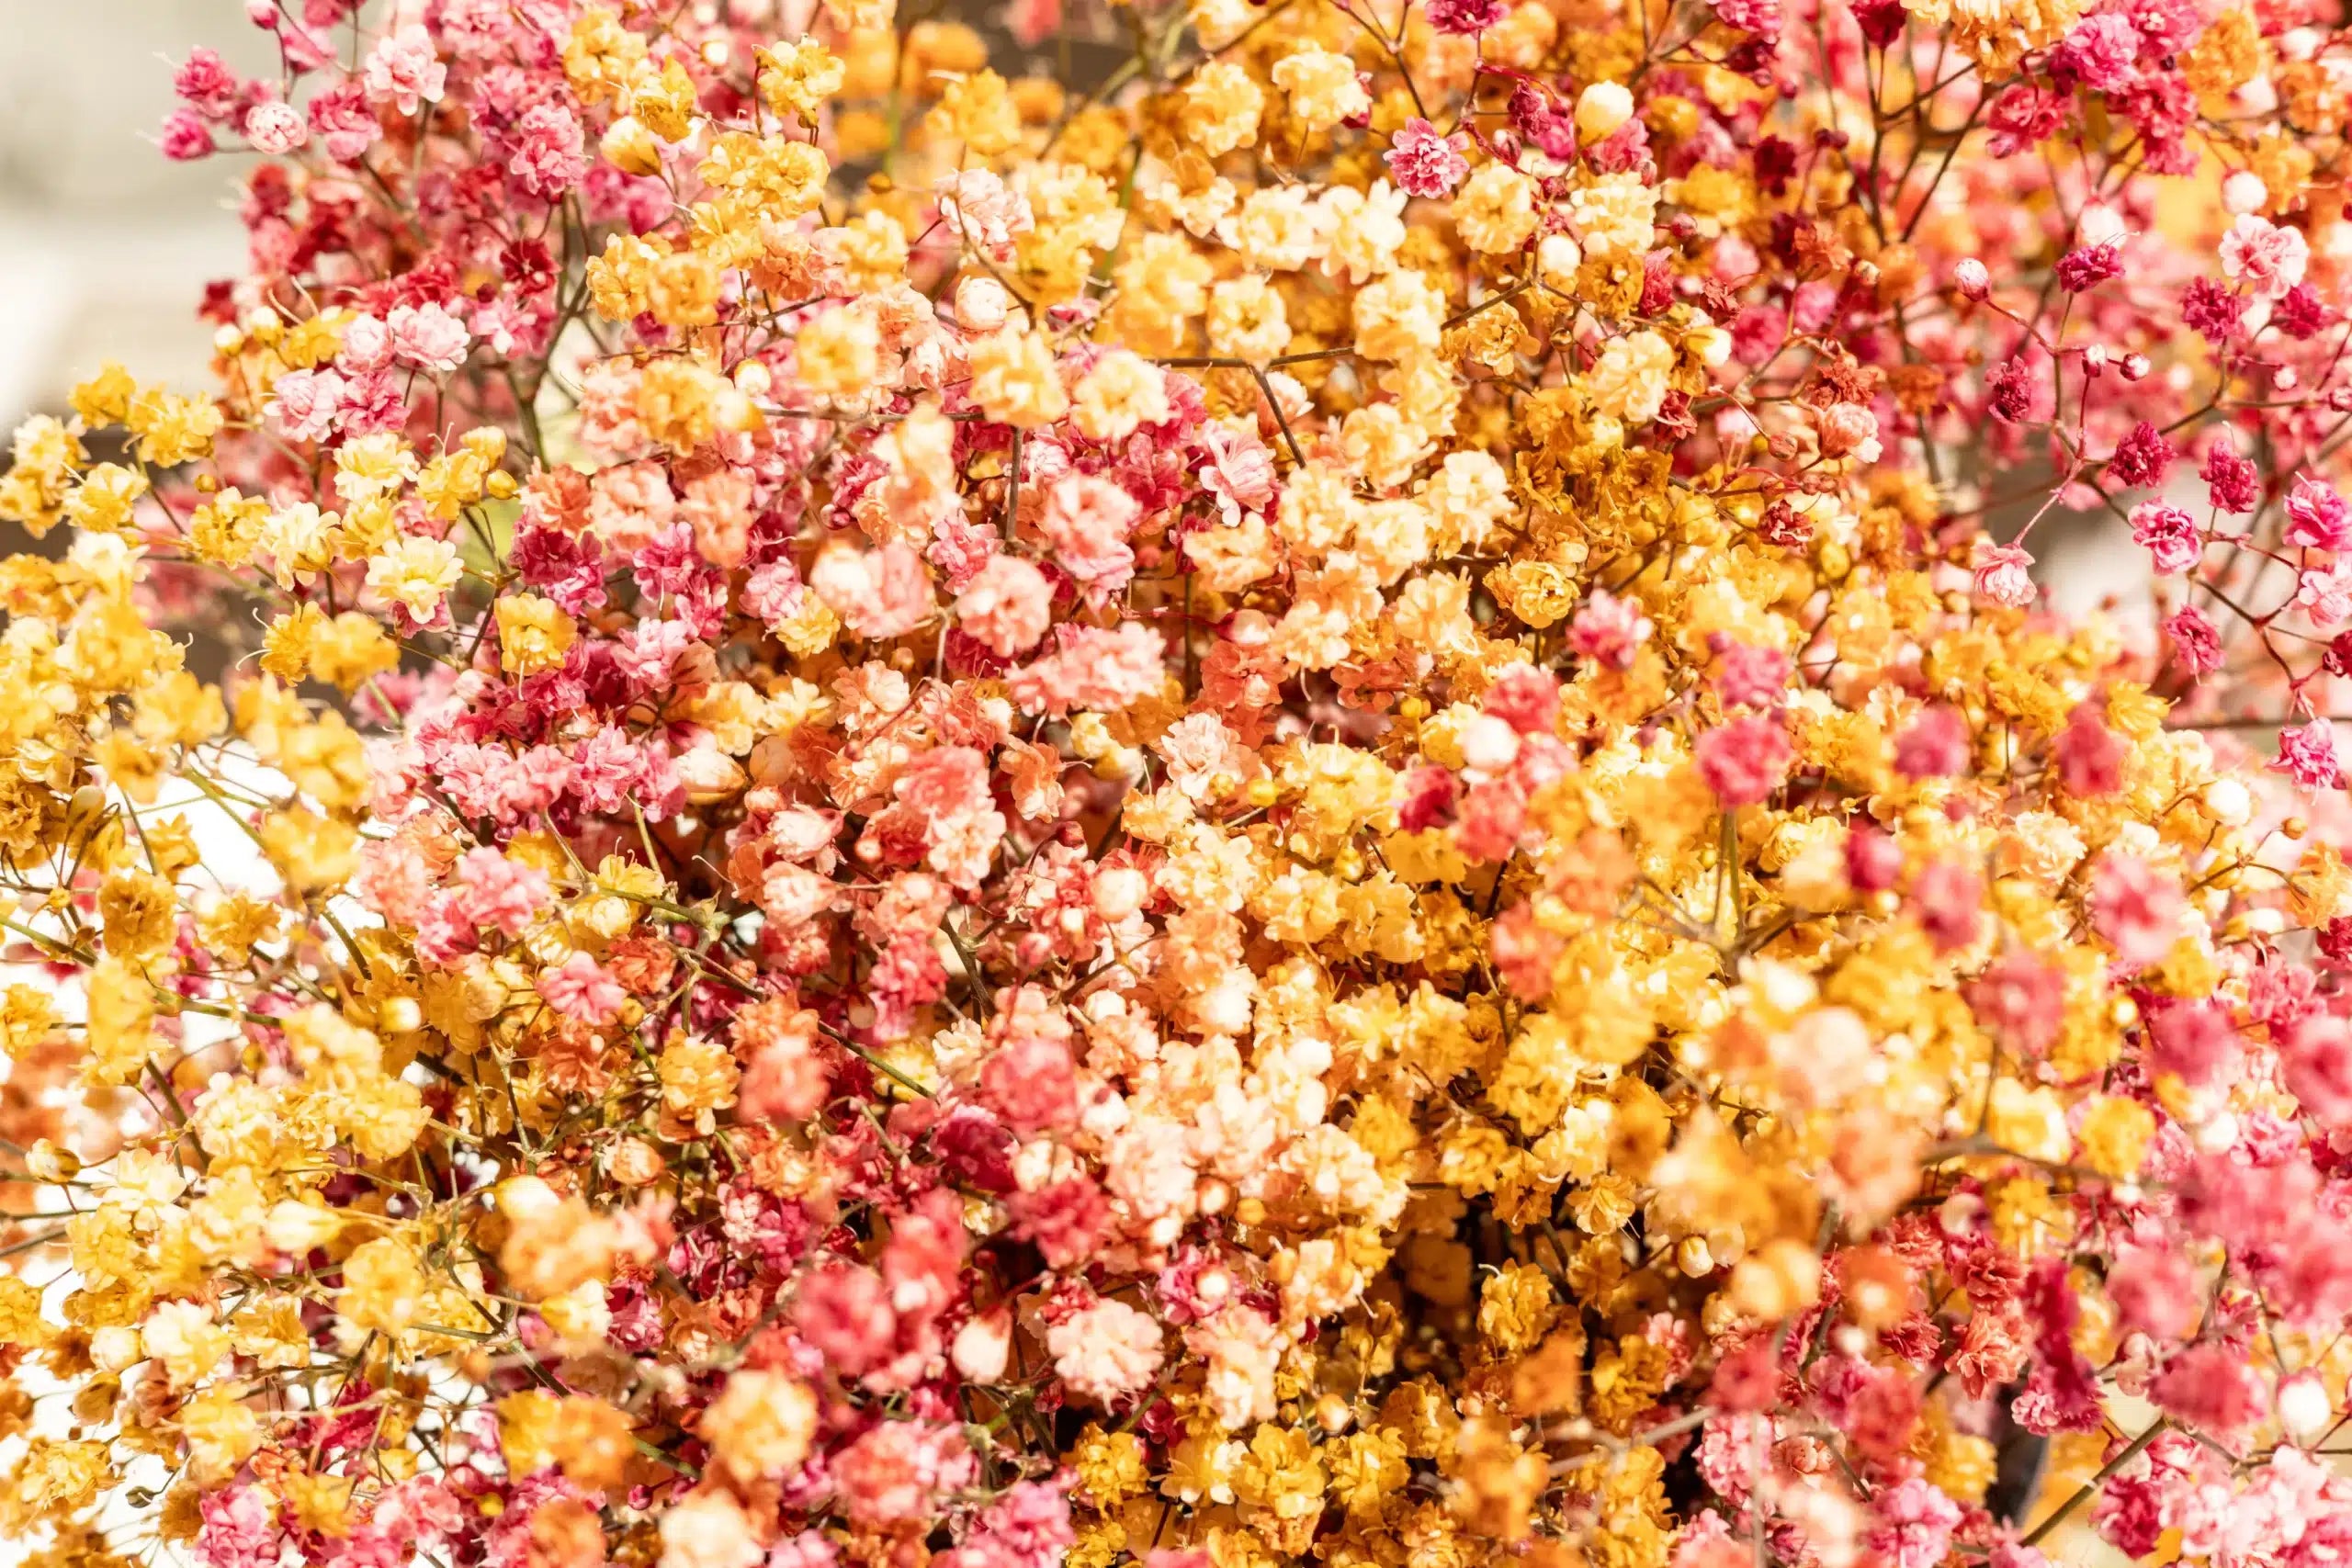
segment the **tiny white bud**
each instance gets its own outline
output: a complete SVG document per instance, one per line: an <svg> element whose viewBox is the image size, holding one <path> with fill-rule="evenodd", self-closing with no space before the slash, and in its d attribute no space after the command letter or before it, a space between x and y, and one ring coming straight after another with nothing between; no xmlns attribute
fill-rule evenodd
<svg viewBox="0 0 2352 1568"><path fill-rule="evenodd" d="M991 278L981 276L967 276L957 282L954 297L956 323L967 333L982 335L995 332L1006 322L1010 308L1010 295L1002 285Z"/></svg>
<svg viewBox="0 0 2352 1568"><path fill-rule="evenodd" d="M1545 287L1563 293L1572 292L1582 258L1579 246L1572 237L1563 232L1546 235L1539 244L1537 254L1539 278Z"/></svg>
<svg viewBox="0 0 2352 1568"><path fill-rule="evenodd" d="M2250 793L2243 783L2233 778L2220 778L2206 786L2201 795L2201 800L2208 813L2222 825L2233 828L2243 826L2252 818L2252 800Z"/></svg>
<svg viewBox="0 0 2352 1568"><path fill-rule="evenodd" d="M1634 107L1632 93L1623 85L1613 82L1598 82L1587 86L1580 95L1575 111L1576 126L1580 138L1588 142L1598 141L1607 137L1632 118Z"/></svg>
<svg viewBox="0 0 2352 1568"><path fill-rule="evenodd" d="M2333 1418L2332 1403L2318 1375L2306 1371L2290 1378L2278 1386L2277 1404L2278 1418L2287 1434L2297 1442L2307 1442L2324 1431Z"/></svg>

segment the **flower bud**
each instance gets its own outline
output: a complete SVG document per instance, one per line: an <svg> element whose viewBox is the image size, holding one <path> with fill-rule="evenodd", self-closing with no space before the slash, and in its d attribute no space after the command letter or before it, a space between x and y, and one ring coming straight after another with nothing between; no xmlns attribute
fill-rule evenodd
<svg viewBox="0 0 2352 1568"><path fill-rule="evenodd" d="M1576 106L1575 118L1577 133L1587 142L1598 141L1607 137L1632 118L1634 108L1633 96L1623 85L1612 82L1597 82L1585 87Z"/></svg>
<svg viewBox="0 0 2352 1568"><path fill-rule="evenodd" d="M989 277L967 276L957 282L954 297L956 320L964 332L975 335L985 335L995 332L1004 325L1009 314L1010 296L1002 285Z"/></svg>
<svg viewBox="0 0 2352 1568"><path fill-rule="evenodd" d="M1962 296L1972 300L1982 300L1988 296L1990 284L1989 272L1984 262L1973 257L1961 259L1953 270L1953 284Z"/></svg>
<svg viewBox="0 0 2352 1568"><path fill-rule="evenodd" d="M2289 1378L2279 1385L2277 1399L2278 1416L2288 1436L2298 1441L2307 1442L2322 1434L2331 1423L2333 1412L2331 1400L2318 1376L2309 1371Z"/></svg>
<svg viewBox="0 0 2352 1568"><path fill-rule="evenodd" d="M633 116L625 116L615 120L600 139L599 151L604 159L626 174L640 176L650 176L660 173L661 154L659 143L646 126Z"/></svg>
<svg viewBox="0 0 2352 1568"><path fill-rule="evenodd" d="M951 1348L951 1358L960 1376L970 1382L991 1383L1003 1374L1009 1359L1012 1324L1010 1314L1001 1308L996 1311L969 1320L957 1331Z"/></svg>
<svg viewBox="0 0 2352 1568"><path fill-rule="evenodd" d="M146 1358L141 1333L134 1325L110 1325L96 1330L90 1337L89 1352L91 1359L102 1371L119 1374Z"/></svg>
<svg viewBox="0 0 2352 1568"><path fill-rule="evenodd" d="M1546 235L1539 244L1537 252L1538 276L1545 287L1563 293L1572 292L1582 259L1580 248L1575 239L1564 232Z"/></svg>

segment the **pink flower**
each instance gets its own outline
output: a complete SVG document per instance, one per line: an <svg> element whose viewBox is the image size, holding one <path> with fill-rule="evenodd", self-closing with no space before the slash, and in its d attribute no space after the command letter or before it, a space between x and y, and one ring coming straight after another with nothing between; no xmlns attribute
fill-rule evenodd
<svg viewBox="0 0 2352 1568"><path fill-rule="evenodd" d="M1644 614L1638 600L1618 598L1604 590L1596 589L1574 617L1569 627L1569 644L1577 653L1612 669L1630 669L1640 645L1648 640L1655 631L1655 624Z"/></svg>
<svg viewBox="0 0 2352 1568"><path fill-rule="evenodd" d="M1076 1536L1065 1491L1067 1478L1054 1482L1018 1481L980 1515L962 1545L950 1549L933 1559L939 1568L1060 1568Z"/></svg>
<svg viewBox="0 0 2352 1568"><path fill-rule="evenodd" d="M283 155L302 147L310 137L310 128L303 115L288 104L273 100L258 104L246 112L243 123L244 135L255 150L268 155Z"/></svg>
<svg viewBox="0 0 2352 1568"><path fill-rule="evenodd" d="M2149 1064L2157 1070L2173 1074L2193 1088L2210 1084L2230 1073L2244 1055L2240 1040L2226 1010L2199 1003L2179 1002L2154 1012L2148 1021Z"/></svg>
<svg viewBox="0 0 2352 1568"><path fill-rule="evenodd" d="M1005 186L1001 177L986 170L966 170L942 178L935 188L935 201L941 219L948 231L1000 264L1012 260L1016 239L1035 230L1035 220L1026 196Z"/></svg>
<svg viewBox="0 0 2352 1568"><path fill-rule="evenodd" d="M277 378L266 410L287 438L300 442L320 442L334 433L345 390L345 378L332 370L293 370Z"/></svg>
<svg viewBox="0 0 2352 1568"><path fill-rule="evenodd" d="M1867 1544L1895 1568L1934 1568L1943 1558L1962 1516L1958 1505L1925 1479L1916 1476L1883 1492L1874 1499Z"/></svg>
<svg viewBox="0 0 2352 1568"><path fill-rule="evenodd" d="M2262 1418L2268 1404L2259 1378L2243 1352L2219 1343L2208 1342L2189 1348L2175 1359L2151 1386L2150 1396L2158 1406L2193 1428L2226 1439Z"/></svg>
<svg viewBox="0 0 2352 1568"><path fill-rule="evenodd" d="M308 118L313 131L320 136L329 156L342 163L356 163L381 134L381 127L365 93L357 83L345 82L313 96L308 106Z"/></svg>
<svg viewBox="0 0 2352 1568"><path fill-rule="evenodd" d="M2198 1306L2197 1272L2185 1256L2173 1247L2133 1247L2120 1254L2109 1269L2105 1286L2123 1327L2166 1339L2177 1337L2193 1326Z"/></svg>
<svg viewBox="0 0 2352 1568"><path fill-rule="evenodd" d="M1133 577L1135 556L1126 540L1141 514L1141 509L1125 490L1104 479L1073 473L1057 479L1047 491L1040 525L1055 549L1057 561L1083 587L1088 603L1098 605L1126 584Z"/></svg>
<svg viewBox="0 0 2352 1568"><path fill-rule="evenodd" d="M579 119L558 103L542 103L525 111L514 127L512 150L505 165L516 183L530 195L552 200L583 178L590 165L583 151L583 132Z"/></svg>
<svg viewBox="0 0 2352 1568"><path fill-rule="evenodd" d="M211 132L195 111L184 108L174 111L165 118L160 139L161 150L165 157L176 162L195 161L207 156L216 150Z"/></svg>
<svg viewBox="0 0 2352 1568"><path fill-rule="evenodd" d="M1939 706L1923 711L1896 739L1894 763L1897 772L1913 778L1954 776L1965 773L1969 762L1969 735L1962 716L1950 707Z"/></svg>
<svg viewBox="0 0 2352 1568"><path fill-rule="evenodd" d="M2256 297L2279 300L2303 279L2308 266L2309 246L2301 231L2276 225L2254 212L2240 215L2221 241L2220 254L2224 276L2245 285Z"/></svg>
<svg viewBox="0 0 2352 1568"><path fill-rule="evenodd" d="M1509 12L1502 0L1430 0L1426 12L1432 28L1442 34L1464 36L1482 32L1498 25Z"/></svg>
<svg viewBox="0 0 2352 1568"><path fill-rule="evenodd" d="M2202 550L2202 540L2194 519L2183 509L2167 502L2154 501L2142 502L2131 510L2130 520L2134 542L2149 551L2154 570L2161 575L2174 575L2197 566Z"/></svg>
<svg viewBox="0 0 2352 1568"><path fill-rule="evenodd" d="M1781 720L1772 716L1750 715L1709 730L1700 737L1693 750L1702 777L1727 807L1758 804L1770 796L1784 778L1794 755Z"/></svg>
<svg viewBox="0 0 2352 1568"><path fill-rule="evenodd" d="M1843 402L1832 404L1817 417L1817 437L1822 456L1830 458L1850 457L1861 463L1875 462L1883 453L1876 417L1868 407L1856 403Z"/></svg>
<svg viewBox="0 0 2352 1568"><path fill-rule="evenodd" d="M2179 916L2185 905L2177 884L2134 856L2111 851L2101 857L2093 872L2092 908L2094 930L2114 948L2120 961L2135 968L2158 962L2170 952L2179 934Z"/></svg>
<svg viewBox="0 0 2352 1568"><path fill-rule="evenodd" d="M1448 824L1453 819L1455 805L1460 794L1459 779L1450 770L1431 764L1422 764L1408 771L1402 779L1397 807L1399 825L1407 832L1416 832Z"/></svg>
<svg viewBox="0 0 2352 1568"><path fill-rule="evenodd" d="M1399 189L1413 197L1432 199L1445 198L1468 175L1471 166L1460 149L1467 143L1465 136L1443 136L1427 120L1415 116L1396 132L1384 159Z"/></svg>
<svg viewBox="0 0 2352 1568"><path fill-rule="evenodd" d="M1711 643L1718 663L1713 681L1718 696L1727 706L1772 707L1781 700L1794 669L1788 656L1777 649L1733 640L1718 633Z"/></svg>
<svg viewBox="0 0 2352 1568"><path fill-rule="evenodd" d="M1064 9L1063 0L1013 0L1005 22L1008 29L1024 47L1034 48L1055 34L1061 25Z"/></svg>
<svg viewBox="0 0 2352 1568"><path fill-rule="evenodd" d="M2129 16L2120 11L2110 11L2087 18L2075 27L2053 53L2052 66L2082 81L2084 85L2100 92L2118 92L2133 85L2139 77L2136 62L2142 36Z"/></svg>
<svg viewBox="0 0 2352 1568"><path fill-rule="evenodd" d="M2288 775L2305 788L2332 790L2341 785L2342 777L2330 721L2323 716L2302 727L2281 731L2278 756L2268 764L2268 771Z"/></svg>
<svg viewBox="0 0 2352 1568"><path fill-rule="evenodd" d="M375 102L391 102L403 116L417 113L420 102L439 102L445 88L447 69L438 60L432 36L423 25L411 24L379 40L363 63L359 78L368 97Z"/></svg>
<svg viewBox="0 0 2352 1568"><path fill-rule="evenodd" d="M2077 705L2053 744L2053 755L2064 786L2074 795L2089 797L2109 794L2120 787L2127 750L2125 742L2108 729L2096 703L2086 702Z"/></svg>
<svg viewBox="0 0 2352 1568"><path fill-rule="evenodd" d="M1504 720L1516 733L1523 736L1550 732L1560 705L1559 682L1555 675L1529 665L1514 665L1498 675L1485 694L1481 704L1486 712Z"/></svg>
<svg viewBox="0 0 2352 1568"><path fill-rule="evenodd" d="M2064 1018L2065 978L2064 971L2025 950L2006 953L1966 987L1966 998L1977 1020L2007 1049L2026 1059L2038 1059L2056 1038Z"/></svg>
<svg viewBox="0 0 2352 1568"><path fill-rule="evenodd" d="M1911 891L1921 925L1938 952L1948 954L1973 944L1982 930L1982 905L1984 890L1983 877L1974 868L1959 860L1945 858L1931 862L1921 870Z"/></svg>
<svg viewBox="0 0 2352 1568"><path fill-rule="evenodd" d="M2305 570L2299 574L2295 601L2316 626L2327 630L2352 617L2352 558L2339 558L2327 568Z"/></svg>
<svg viewBox="0 0 2352 1568"><path fill-rule="evenodd" d="M1161 1328L1149 1315L1119 1300L1101 1299L1049 1328L1046 1348L1055 1359L1055 1371L1074 1393L1106 1405L1148 1386L1164 1359Z"/></svg>
<svg viewBox="0 0 2352 1568"><path fill-rule="evenodd" d="M964 631L1003 658L1017 658L1035 647L1050 625L1051 584L1037 566L1018 558L1001 555L991 558L955 602L958 624Z"/></svg>
<svg viewBox="0 0 2352 1568"><path fill-rule="evenodd" d="M846 547L830 550L820 558L809 584L854 635L877 640L903 636L932 619L936 608L929 572L920 555L904 545L893 544L865 553Z"/></svg>
<svg viewBox="0 0 2352 1568"><path fill-rule="evenodd" d="M429 303L423 306L397 305L389 314L386 321L391 353L400 360L433 374L451 373L464 363L471 334L462 320L440 304Z"/></svg>
<svg viewBox="0 0 2352 1568"><path fill-rule="evenodd" d="M890 1304L888 1288L876 1269L855 1264L818 1269L801 1280L793 1306L793 1320L801 1336L846 1377L859 1378L888 1358L898 1330L897 1316Z"/></svg>
<svg viewBox="0 0 2352 1568"><path fill-rule="evenodd" d="M2020 547L1984 545L1980 547L1973 572L1973 584L1976 596L1986 603L2002 607L2021 608L2032 603L2037 592L2030 573L2034 558Z"/></svg>
<svg viewBox="0 0 2352 1568"><path fill-rule="evenodd" d="M2331 485L2299 474L2284 505L2289 523L2282 536L2290 546L2341 550L2352 536L2352 509Z"/></svg>
<svg viewBox="0 0 2352 1568"><path fill-rule="evenodd" d="M283 1540L274 1522L270 1503L261 1488L241 1483L203 1495L198 1501L202 1521L196 1551L208 1568L274 1568L282 1549Z"/></svg>
<svg viewBox="0 0 2352 1568"><path fill-rule="evenodd" d="M974 889L986 878L1008 820L992 807L987 758L974 747L956 746L928 750L910 761L893 787L899 804L911 813L928 844L924 863L956 888Z"/></svg>
<svg viewBox="0 0 2352 1568"><path fill-rule="evenodd" d="M424 854L413 840L402 836L369 842L361 852L359 872L351 888L363 904L395 925L416 925L433 891L433 874Z"/></svg>
<svg viewBox="0 0 2352 1568"><path fill-rule="evenodd" d="M348 377L339 420L345 435L355 435L397 430L407 422L408 405L399 380L389 368Z"/></svg>
<svg viewBox="0 0 2352 1568"><path fill-rule="evenodd" d="M335 364L347 373L361 374L383 368L390 363L392 349L390 336L382 319L370 315L360 315L348 321L343 329Z"/></svg>
<svg viewBox="0 0 2352 1568"><path fill-rule="evenodd" d="M549 1007L574 1021L598 1026L612 1021L627 1000L627 992L613 976L586 953L573 952L560 967L541 971L536 987Z"/></svg>
<svg viewBox="0 0 2352 1568"><path fill-rule="evenodd" d="M1778 39L1782 22L1780 0L1711 0L1712 7L1719 19L1731 28L1757 34L1767 39Z"/></svg>
<svg viewBox="0 0 2352 1568"><path fill-rule="evenodd" d="M2282 1078L2306 1115L2325 1125L2342 1125L2352 1122L2352 1027L2337 1013L2324 1010L2310 1013L2277 1041Z"/></svg>
<svg viewBox="0 0 2352 1568"><path fill-rule="evenodd" d="M833 1455L828 1467L841 1507L853 1522L869 1529L935 1519L943 1497L971 1485L978 1474L978 1465L959 1426L905 1419L885 1419Z"/></svg>
<svg viewBox="0 0 2352 1568"><path fill-rule="evenodd" d="M1066 623L1056 627L1057 650L1012 674L1007 683L1014 699L1024 711L1063 717L1075 709L1087 708L1108 713L1122 711L1148 692L1157 689L1166 672L1166 649L1159 632L1148 626L1127 621L1114 628L1073 626Z"/></svg>
<svg viewBox="0 0 2352 1568"><path fill-rule="evenodd" d="M2194 677L2199 677L2220 668L2225 658L2220 633L2204 613L2188 605L2166 619L2162 627L2173 656Z"/></svg>
<svg viewBox="0 0 2352 1568"><path fill-rule="evenodd" d="M198 46L191 51L187 60L174 73L173 92L199 115L214 119L225 119L233 112L243 91L237 75L216 51Z"/></svg>
<svg viewBox="0 0 2352 1568"><path fill-rule="evenodd" d="M2154 487L2162 483L2177 454L2170 442L2151 421L2142 420L2119 442L2106 467L2106 478L2113 483L2127 488Z"/></svg>
<svg viewBox="0 0 2352 1568"><path fill-rule="evenodd" d="M1865 822L1849 829L1844 846L1847 879L1858 892L1880 892L1894 887L1904 869L1904 852L1891 834Z"/></svg>
<svg viewBox="0 0 2352 1568"><path fill-rule="evenodd" d="M1272 453L1251 432L1236 433L1225 425L1211 423L1201 434L1208 462L1199 472L1202 485L1216 500L1223 521L1228 525L1238 524L1245 514L1263 514L1273 505L1276 496L1275 471Z"/></svg>
<svg viewBox="0 0 2352 1568"><path fill-rule="evenodd" d="M550 897L551 888L546 873L485 846L469 851L458 863L458 877L462 892L462 908L470 925L492 927L510 938L523 934Z"/></svg>
<svg viewBox="0 0 2352 1568"><path fill-rule="evenodd" d="M1077 1115L1076 1080L1068 1039L1068 1024L1055 1016L1028 1011L1009 1022L1001 1015L990 1027L1002 1042L981 1066L978 1098L1018 1134L1026 1137L1046 1129L1069 1125Z"/></svg>

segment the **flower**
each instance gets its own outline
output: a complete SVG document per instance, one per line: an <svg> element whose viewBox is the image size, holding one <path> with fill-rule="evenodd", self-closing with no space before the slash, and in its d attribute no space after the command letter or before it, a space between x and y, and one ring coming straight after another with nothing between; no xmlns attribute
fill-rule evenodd
<svg viewBox="0 0 2352 1568"><path fill-rule="evenodd" d="M930 1554L944 1568L1261 1568L1600 1555L1603 1568L1931 1567L2048 1568L2005 1524L1985 1404L2026 1433L2102 1437L2071 1522L2128 1556L2319 1568L2352 1538L2352 1490L2306 1452L2343 1415L2331 1337L2352 1308L2352 869L2331 714L2352 663L2340 326L2340 36L2296 7L1857 3L1851 29L1796 27L1775 0L1710 0L1708 37L1631 69L1629 6L1442 0L1376 15L1212 0L1144 17L1148 70L1068 82L1088 16L1022 0L998 37L870 0L773 6L318 2L252 8L275 64L257 80L198 50L175 70L164 156L236 150L243 261L201 303L214 359L202 389L106 366L13 433L0 516L42 546L0 563L1 1146L40 1231L0 1282L0 1408L71 1404L13 1442L0 1525L52 1558L127 1530L224 1568L479 1561L490 1568L810 1568ZM2106 506L2148 555L2160 641L2031 534ZM1133 1534L1170 1504L1201 1527L1179 1547Z"/></svg>
<svg viewBox="0 0 2352 1568"><path fill-rule="evenodd" d="M574 953L559 967L542 971L537 982L537 989L549 1007L573 1021L596 1026L612 1021L627 1000L627 993L612 976L586 953Z"/></svg>
<svg viewBox="0 0 2352 1568"><path fill-rule="evenodd" d="M2352 510L2332 486L2299 475L2286 500L2287 526L2284 531L2285 541L2291 546L2339 550L2352 540Z"/></svg>
<svg viewBox="0 0 2352 1568"><path fill-rule="evenodd" d="M1372 100L1361 83L1351 61L1343 55L1313 44L1285 55L1274 64L1270 75L1273 85L1286 96L1292 112L1309 129L1325 129L1367 113Z"/></svg>
<svg viewBox="0 0 2352 1568"><path fill-rule="evenodd" d="M2278 756L2269 764L2271 771L2286 774L2305 788L2337 789L2342 780L2330 723L2324 718L2280 733Z"/></svg>
<svg viewBox="0 0 2352 1568"><path fill-rule="evenodd" d="M2034 558L2020 547L1985 545L1979 547L1973 574L1975 593L1988 604L2015 609L2031 604L2038 593L2029 572Z"/></svg>
<svg viewBox="0 0 2352 1568"><path fill-rule="evenodd" d="M2134 542L2149 551L2153 566L2160 575L2174 575L2194 569L2202 554L2203 539L2194 521L2185 510L2165 502L2145 502L2132 508L2129 519Z"/></svg>
<svg viewBox="0 0 2352 1568"><path fill-rule="evenodd" d="M463 322L437 302L420 306L396 306L386 318L390 353L401 361L430 373L448 373L464 363L470 334Z"/></svg>
<svg viewBox="0 0 2352 1568"><path fill-rule="evenodd" d="M1793 757L1781 721L1770 716L1750 715L1704 732L1693 749L1697 763L1710 788L1729 807L1760 804L1779 786Z"/></svg>
<svg viewBox="0 0 2352 1568"><path fill-rule="evenodd" d="M1462 137L1442 135L1426 118L1409 118L1395 135L1384 159L1399 188L1412 197L1440 200L1451 193L1470 173L1470 164L1461 154Z"/></svg>
<svg viewBox="0 0 2352 1568"><path fill-rule="evenodd" d="M2238 216L2221 242L2221 259L2224 276L2242 284L2258 298L2278 300L2302 281L2308 264L2308 243L2299 231L2276 225L2256 214L2247 213Z"/></svg>
<svg viewBox="0 0 2352 1568"><path fill-rule="evenodd" d="M1054 1359L1055 1371L1076 1393L1107 1404L1147 1387L1163 1361L1160 1328L1148 1315L1120 1301L1102 1299L1069 1315L1047 1332L1047 1351Z"/></svg>
<svg viewBox="0 0 2352 1568"><path fill-rule="evenodd" d="M438 103L444 95L447 70L438 59L433 38L424 26L412 24L380 39L365 59L360 79L370 100L390 103L401 115L414 115L422 103Z"/></svg>
<svg viewBox="0 0 2352 1568"><path fill-rule="evenodd" d="M269 155L280 155L299 150L310 138L310 127L302 114L285 103L266 100L247 111L243 124L245 136L255 151Z"/></svg>

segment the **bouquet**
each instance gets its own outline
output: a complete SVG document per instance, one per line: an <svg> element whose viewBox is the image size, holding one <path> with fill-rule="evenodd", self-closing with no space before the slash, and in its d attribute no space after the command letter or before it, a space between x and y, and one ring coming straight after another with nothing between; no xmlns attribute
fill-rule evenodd
<svg viewBox="0 0 2352 1568"><path fill-rule="evenodd" d="M216 379L174 389L109 365L17 433L0 516L42 543L0 562L0 1043L11 1062L0 1106L0 1529L40 1565L371 1568L2042 1568L2046 1543L2223 1568L2337 1568L2352 1550L2352 1482L2333 1467L2352 1359L2352 835L2330 718L2352 671L2350 33L2321 0L1023 0L967 23L865 0L253 0L278 65L250 79L202 49L179 64L163 153L234 164L250 265L207 291ZM2070 618L2041 598L2034 549L2111 513L2154 592Z"/></svg>

